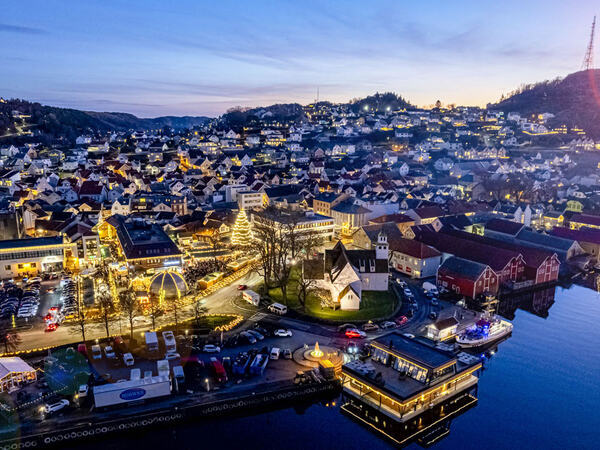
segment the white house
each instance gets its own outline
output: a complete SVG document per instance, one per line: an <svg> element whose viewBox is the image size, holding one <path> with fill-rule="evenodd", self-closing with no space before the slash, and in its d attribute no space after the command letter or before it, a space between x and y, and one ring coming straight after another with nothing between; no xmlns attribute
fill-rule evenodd
<svg viewBox="0 0 600 450"><path fill-rule="evenodd" d="M388 250L387 235L380 233L374 250L347 250L340 240L333 249L325 251L322 262L307 261L308 264L304 264L303 276L308 279L316 279L318 287L328 290L331 294L332 304L335 307L339 306L341 310L355 310L360 309L363 291L388 291Z"/></svg>

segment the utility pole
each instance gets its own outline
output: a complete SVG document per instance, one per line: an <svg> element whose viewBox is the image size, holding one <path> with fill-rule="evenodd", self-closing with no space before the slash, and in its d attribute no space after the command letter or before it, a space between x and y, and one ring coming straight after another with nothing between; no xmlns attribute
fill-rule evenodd
<svg viewBox="0 0 600 450"><path fill-rule="evenodd" d="M592 24L589 42L583 62L580 70L586 70L593 69L593 55L594 43L595 27L596 17L595 15Z"/></svg>

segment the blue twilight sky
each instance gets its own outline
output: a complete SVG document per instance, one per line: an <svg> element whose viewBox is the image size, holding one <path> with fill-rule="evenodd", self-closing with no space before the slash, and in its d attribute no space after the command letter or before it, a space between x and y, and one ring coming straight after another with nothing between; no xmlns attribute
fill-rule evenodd
<svg viewBox="0 0 600 450"><path fill-rule="evenodd" d="M2 1L0 20L0 96L24 98L54 105L101 111L126 111L145 117L171 114L218 115L233 105L254 106L283 102L311 103L319 87L321 100L343 101L381 91L395 91L417 105L429 105L439 99L444 103L484 105L524 83L553 78L579 70L585 52L593 15L600 10L600 3L587 0L568 2L563 0L445 1L286 1L50 0Z"/></svg>

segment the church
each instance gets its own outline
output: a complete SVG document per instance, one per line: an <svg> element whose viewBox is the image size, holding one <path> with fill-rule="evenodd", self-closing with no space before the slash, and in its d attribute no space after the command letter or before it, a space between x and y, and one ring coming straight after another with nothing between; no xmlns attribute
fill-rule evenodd
<svg viewBox="0 0 600 450"><path fill-rule="evenodd" d="M303 270L303 276L307 279L316 279L316 288L327 289L331 294L332 306L338 307L342 310L356 310L360 309L363 291L388 291L389 269L388 263L389 251L386 234L380 233L375 248L370 250L348 250L341 241L336 244L333 249L326 250L318 261L306 261Z"/></svg>

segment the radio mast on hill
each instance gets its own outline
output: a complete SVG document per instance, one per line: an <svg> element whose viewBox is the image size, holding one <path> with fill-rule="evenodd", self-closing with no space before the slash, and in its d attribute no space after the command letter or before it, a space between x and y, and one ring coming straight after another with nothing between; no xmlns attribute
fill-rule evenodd
<svg viewBox="0 0 600 450"><path fill-rule="evenodd" d="M595 27L596 17L595 15L592 24L590 38L586 53L582 65L581 70L586 70L593 69L593 53L594 41Z"/></svg>

